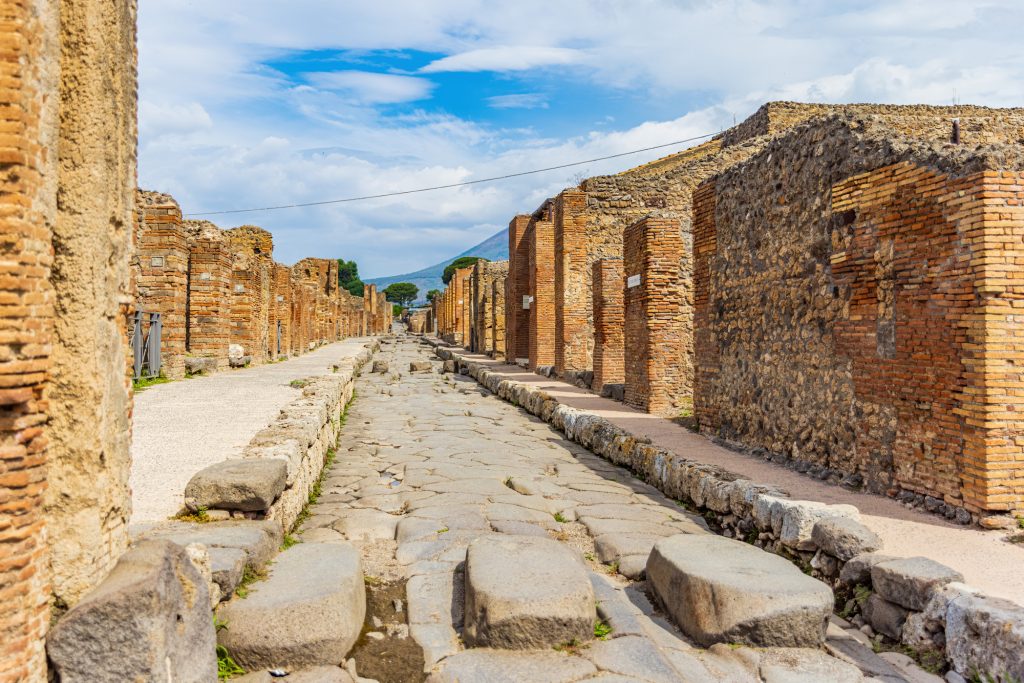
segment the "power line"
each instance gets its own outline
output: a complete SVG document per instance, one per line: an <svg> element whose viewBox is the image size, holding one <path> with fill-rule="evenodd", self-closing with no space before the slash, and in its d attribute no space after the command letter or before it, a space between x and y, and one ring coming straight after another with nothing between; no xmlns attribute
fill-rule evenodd
<svg viewBox="0 0 1024 683"><path fill-rule="evenodd" d="M587 164L692 142L716 135L718 133L709 133L685 139L591 159L498 176L450 184L371 195L319 201L253 208L198 212L185 214L185 216L205 216L270 211L344 203L420 193L502 180Z"/></svg>

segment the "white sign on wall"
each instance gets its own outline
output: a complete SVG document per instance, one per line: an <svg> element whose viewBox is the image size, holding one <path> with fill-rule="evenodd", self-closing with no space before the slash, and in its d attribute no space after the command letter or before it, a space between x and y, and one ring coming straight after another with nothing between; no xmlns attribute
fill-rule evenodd
<svg viewBox="0 0 1024 683"><path fill-rule="evenodd" d="M627 278L627 287L630 288L640 285L641 281L641 277L638 273L638 275L632 275Z"/></svg>
<svg viewBox="0 0 1024 683"><path fill-rule="evenodd" d="M533 297L529 295L523 295L523 309L526 310L530 309L530 306L533 300Z"/></svg>
<svg viewBox="0 0 1024 683"><path fill-rule="evenodd" d="M151 267L162 267L165 265L164 256L153 256L151 259Z"/></svg>
<svg viewBox="0 0 1024 683"><path fill-rule="evenodd" d="M212 275L210 273L206 272L201 272L198 278L202 281L209 281L212 279Z"/></svg>

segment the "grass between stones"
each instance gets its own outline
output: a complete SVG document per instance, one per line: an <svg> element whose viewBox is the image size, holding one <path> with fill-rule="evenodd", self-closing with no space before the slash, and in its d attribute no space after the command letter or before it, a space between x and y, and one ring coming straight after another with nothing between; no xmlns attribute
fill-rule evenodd
<svg viewBox="0 0 1024 683"><path fill-rule="evenodd" d="M133 381L132 383L133 391L139 393L153 386L171 382L172 380L162 375L157 376L145 376Z"/></svg>

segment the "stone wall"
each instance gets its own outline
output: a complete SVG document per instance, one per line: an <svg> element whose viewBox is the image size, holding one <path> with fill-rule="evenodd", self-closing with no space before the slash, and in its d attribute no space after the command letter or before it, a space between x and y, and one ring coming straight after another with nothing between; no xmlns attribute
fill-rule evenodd
<svg viewBox="0 0 1024 683"><path fill-rule="evenodd" d="M628 227L624 235L625 250L622 264L626 282L623 300L624 311L625 375L624 399L626 403L655 414L675 417L689 398L690 390L692 339L692 312L680 274L682 262L689 261L689 253L685 251L678 220L663 218L645 218Z"/></svg>
<svg viewBox="0 0 1024 683"><path fill-rule="evenodd" d="M596 391L603 392L605 386L623 384L625 376L624 360L624 304L623 300L625 284L622 258L607 258L595 261L592 265L592 302L594 333L593 372L592 388Z"/></svg>
<svg viewBox="0 0 1024 683"><path fill-rule="evenodd" d="M474 264L471 279L471 285L473 314L470 349L482 353L492 352L494 344L494 283L505 278L508 272L508 261L491 262L483 260L479 260Z"/></svg>
<svg viewBox="0 0 1024 683"><path fill-rule="evenodd" d="M59 100L59 141L44 136L39 142L55 144L47 151L57 159L57 215L53 230L53 266L50 274L55 296L55 317L49 381L44 393L49 418L45 437L48 441L46 519L54 601L57 606L72 605L107 575L128 544L131 394L127 326L132 310L130 263L132 253L135 213L137 125L135 3L92 0L65 0L42 9L44 17L59 7L60 41L60 86L46 95Z"/></svg>
<svg viewBox="0 0 1024 683"><path fill-rule="evenodd" d="M492 300L491 311L492 342L488 352L491 357L504 360L506 356L505 311L505 295L507 284L507 264L505 276L496 279L492 282L490 295Z"/></svg>
<svg viewBox="0 0 1024 683"><path fill-rule="evenodd" d="M232 272L231 342L242 347L243 354L251 358L253 362L264 362L268 359L269 341L269 323L273 262L272 258L273 242L270 232L255 226L240 226L226 231L233 257Z"/></svg>
<svg viewBox="0 0 1024 683"><path fill-rule="evenodd" d="M1021 202L1020 147L947 145L905 139L882 118L856 119L847 115L808 123L769 145L763 152L705 185L695 201L695 256L697 263L696 416L706 433L792 461L822 477L904 497L968 522L963 513L1024 509L1024 465L1015 421L1022 379L1016 370L1016 305L1021 293L1010 272L1024 224Z"/></svg>
<svg viewBox="0 0 1024 683"><path fill-rule="evenodd" d="M542 366L553 366L555 358L555 303L554 280L554 203L548 199L531 217L524 238L528 245L529 263L529 292L530 300L528 335L528 368L534 370Z"/></svg>

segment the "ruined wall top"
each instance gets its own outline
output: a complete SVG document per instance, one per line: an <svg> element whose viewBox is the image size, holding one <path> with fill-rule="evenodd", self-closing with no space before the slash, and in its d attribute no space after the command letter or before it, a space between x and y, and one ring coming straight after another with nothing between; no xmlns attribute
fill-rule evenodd
<svg viewBox="0 0 1024 683"><path fill-rule="evenodd" d="M180 205L171 195L155 191L146 190L139 188L136 193L138 206L143 209L153 207L174 207L180 215Z"/></svg>

